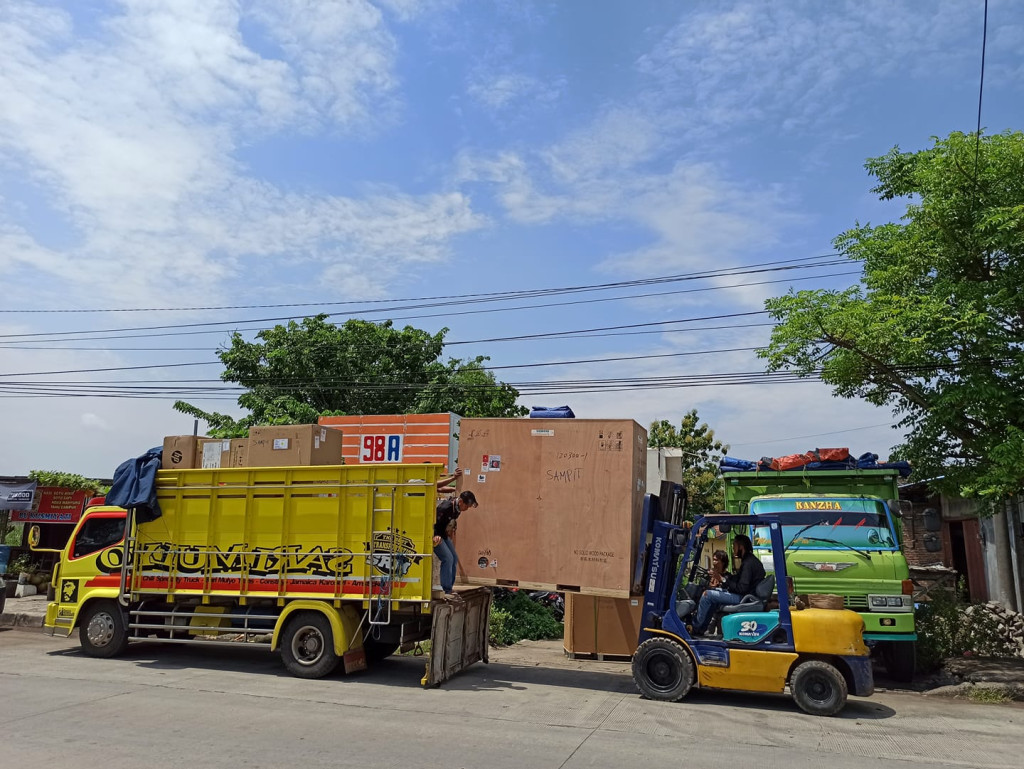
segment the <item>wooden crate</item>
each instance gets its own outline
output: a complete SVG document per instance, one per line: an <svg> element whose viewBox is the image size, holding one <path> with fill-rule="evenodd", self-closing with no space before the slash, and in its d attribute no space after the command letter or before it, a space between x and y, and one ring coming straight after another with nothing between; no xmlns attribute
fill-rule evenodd
<svg viewBox="0 0 1024 769"><path fill-rule="evenodd" d="M643 610L643 597L613 598L566 594L565 600L564 639L563 644L565 652L572 658L591 658L601 660L629 659L636 650Z"/></svg>
<svg viewBox="0 0 1024 769"><path fill-rule="evenodd" d="M462 419L459 442L460 490L474 491L480 505L461 516L455 541L460 560L458 578L469 584L515 584L526 587L617 597L629 597L641 509L646 482L647 430L630 420L498 419Z"/></svg>

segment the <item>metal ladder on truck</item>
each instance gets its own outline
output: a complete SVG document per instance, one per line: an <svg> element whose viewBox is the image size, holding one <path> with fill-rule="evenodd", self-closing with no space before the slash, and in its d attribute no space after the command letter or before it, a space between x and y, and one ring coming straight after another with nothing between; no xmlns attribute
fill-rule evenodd
<svg viewBox="0 0 1024 769"><path fill-rule="evenodd" d="M379 486L373 486L371 503L372 517L371 522L370 551L367 555L367 596L369 609L367 616L369 625L387 625L391 624L392 597L394 593L394 581L396 574L396 562L399 555L395 527L395 502L396 488L392 486L389 493L380 493ZM373 527L379 513L389 513L389 524L387 530L378 530ZM388 507L377 507L379 497L386 497L390 503Z"/></svg>

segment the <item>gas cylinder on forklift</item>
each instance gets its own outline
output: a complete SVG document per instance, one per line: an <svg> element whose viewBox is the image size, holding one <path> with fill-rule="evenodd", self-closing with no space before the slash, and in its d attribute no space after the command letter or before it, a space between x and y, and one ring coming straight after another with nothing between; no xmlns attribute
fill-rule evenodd
<svg viewBox="0 0 1024 769"><path fill-rule="evenodd" d="M650 517L643 618L632 666L634 680L643 695L656 700L679 701L695 687L783 694L787 685L798 707L813 715L834 715L844 708L849 693L868 697L874 689L870 653L863 639L864 623L860 615L848 610L797 609L791 606L791 584L787 576L781 524L776 515L721 515L701 517L687 531L687 526ZM770 533L774 569L739 604L724 608L719 616L721 633L695 637L691 629L701 594L708 588L708 573L701 565L700 554L711 533L726 534L735 526L762 527Z"/></svg>

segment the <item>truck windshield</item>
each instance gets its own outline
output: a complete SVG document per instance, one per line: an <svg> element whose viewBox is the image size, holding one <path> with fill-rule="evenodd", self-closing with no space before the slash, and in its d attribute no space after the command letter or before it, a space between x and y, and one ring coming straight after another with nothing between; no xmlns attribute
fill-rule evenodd
<svg viewBox="0 0 1024 769"><path fill-rule="evenodd" d="M812 549L817 550L845 550L852 547L861 550L897 550L896 537L890 526L889 519L882 504L876 501L863 499L822 498L794 499L778 499L752 500L751 513L777 513L783 521L782 536L788 550ZM754 527L752 541L756 549L770 548L770 539L767 527Z"/></svg>

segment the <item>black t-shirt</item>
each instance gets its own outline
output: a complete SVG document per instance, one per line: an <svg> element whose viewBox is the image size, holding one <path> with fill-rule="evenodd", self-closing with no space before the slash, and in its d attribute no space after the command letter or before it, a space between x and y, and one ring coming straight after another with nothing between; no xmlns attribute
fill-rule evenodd
<svg viewBox="0 0 1024 769"><path fill-rule="evenodd" d="M436 518L434 526L434 535L446 540L449 538L448 533L449 525L459 518L461 512L458 506L457 499L446 499L438 503L436 510Z"/></svg>
<svg viewBox="0 0 1024 769"><path fill-rule="evenodd" d="M726 590L742 597L750 594L758 583L765 578L765 570L760 560L751 553L747 553L743 558L736 574L726 579L723 586Z"/></svg>

